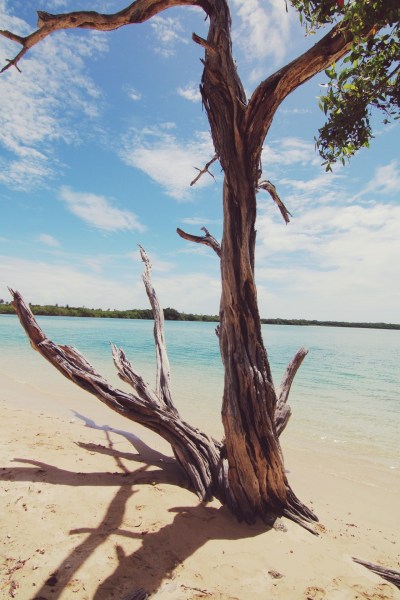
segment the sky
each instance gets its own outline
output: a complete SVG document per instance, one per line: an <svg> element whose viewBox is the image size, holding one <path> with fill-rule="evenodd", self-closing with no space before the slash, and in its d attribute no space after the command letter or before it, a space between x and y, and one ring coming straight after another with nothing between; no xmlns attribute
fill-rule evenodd
<svg viewBox="0 0 400 600"><path fill-rule="evenodd" d="M153 280L162 306L200 314L218 314L220 287L218 256L207 247L185 241L176 234L177 227L200 236L203 225L219 240L222 232L221 186L223 177L218 162L210 168L215 178L205 174L194 187L189 184L214 153L206 116L202 108L198 88L202 70L202 48L191 40L192 31L206 37L207 26L201 9L184 7L167 10L144 24L128 26L114 32L66 31L55 34L30 51L20 63L21 73L12 68L0 76L0 299L10 300L7 286L19 290L30 303L119 309L147 307L138 244L144 246L153 263ZM362 150L348 164L326 174L313 141L324 119L317 102L327 78L323 72L295 92L282 104L266 139L263 154L263 178L272 181L293 217L287 226L266 191L258 194L256 277L261 317L400 323L400 179L399 126L382 124L377 115L371 148ZM285 0L231 0L233 52L248 97L257 84L315 42L315 37L307 37L293 9L286 12ZM0 0L0 27L25 35L35 28L37 10L57 12L88 9L114 13L126 4L118 0ZM17 53L19 46L0 36L0 65Z"/></svg>

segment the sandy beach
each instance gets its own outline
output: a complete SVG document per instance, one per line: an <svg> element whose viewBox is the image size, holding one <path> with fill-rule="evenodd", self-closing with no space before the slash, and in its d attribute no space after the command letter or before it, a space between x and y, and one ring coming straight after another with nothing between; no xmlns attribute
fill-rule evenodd
<svg viewBox="0 0 400 600"><path fill-rule="evenodd" d="M261 523L251 526L237 523L229 512L215 501L207 505L200 504L194 494L185 488L185 481L175 465L168 445L143 428L116 415L95 400L86 401L87 396L60 378L58 386L69 386L72 406L53 406L59 397L56 389L46 397L24 381L5 380L1 393L1 569L0 598L84 600L128 599L141 587L152 597L179 600L214 598L220 600L276 599L333 600L369 599L375 600L400 598L400 590L351 560L356 557L394 569L400 569L400 520L398 506L400 484L398 472L373 469L351 457L344 463L333 456L326 456L288 441L283 443L289 480L298 496L312 507L319 517L318 538L286 519L279 520L271 530Z"/></svg>

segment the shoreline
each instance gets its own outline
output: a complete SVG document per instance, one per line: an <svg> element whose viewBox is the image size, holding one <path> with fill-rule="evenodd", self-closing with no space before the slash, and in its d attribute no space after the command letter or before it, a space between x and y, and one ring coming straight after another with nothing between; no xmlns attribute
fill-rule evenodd
<svg viewBox="0 0 400 600"><path fill-rule="evenodd" d="M195 495L184 487L185 483L174 465L168 445L156 435L116 414L96 400L85 405L85 417L72 416L61 389L56 386L46 399L41 391L8 379L0 394L2 415L1 484L1 510L7 518L2 526L1 560L3 573L1 594L8 599L14 586L15 597L25 600L35 597L89 600L119 600L141 586L154 597L181 600L212 598L225 600L278 599L354 600L358 598L393 600L400 597L400 592L392 585L352 561L352 556L399 570L399 541L400 519L397 505L400 489L399 473L370 468L352 456L346 461L314 451L315 447L301 447L289 436L283 443L288 478L296 494L319 515L318 538L286 519L281 519L279 528L269 530L261 523L251 526L237 523L229 512L215 501L206 505L199 504ZM77 413L85 394L71 386L71 405Z"/></svg>
<svg viewBox="0 0 400 600"><path fill-rule="evenodd" d="M64 307L56 305L43 306L37 305L31 305L34 316L78 318L89 318L135 320L153 320L151 312L151 309L106 310L81 307ZM400 323L372 322L356 322L304 319L289 319L276 317L278 318L261 318L261 325L299 326L302 327L325 327L363 329L392 330L400 330ZM197 323L219 323L219 316L187 313L180 312L174 309L166 308L164 312L166 322L173 321L188 323L192 322ZM5 315L17 316L11 303L0 305L0 316Z"/></svg>

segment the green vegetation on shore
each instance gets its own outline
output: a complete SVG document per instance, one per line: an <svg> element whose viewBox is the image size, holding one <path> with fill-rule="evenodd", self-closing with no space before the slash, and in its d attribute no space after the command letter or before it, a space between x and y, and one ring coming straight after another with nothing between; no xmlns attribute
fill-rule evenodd
<svg viewBox="0 0 400 600"><path fill-rule="evenodd" d="M99 308L95 309L83 307L76 307L52 305L39 305L31 304L30 308L35 315L50 316L85 317L129 319L153 319L151 309L104 310ZM389 329L400 330L400 324L329 321L323 321L300 319L287 319L276 318L272 319L261 319L263 324L285 325L308 326L345 327L352 328ZM181 321L214 322L219 322L219 315L201 315L197 314L180 312L175 309L169 307L164 309L164 316L166 320ZM14 309L11 303L7 303L0 299L0 314L14 314Z"/></svg>

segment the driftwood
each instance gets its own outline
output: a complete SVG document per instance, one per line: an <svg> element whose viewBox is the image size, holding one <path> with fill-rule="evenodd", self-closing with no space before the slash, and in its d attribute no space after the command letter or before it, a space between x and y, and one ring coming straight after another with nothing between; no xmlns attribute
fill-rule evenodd
<svg viewBox="0 0 400 600"><path fill-rule="evenodd" d="M154 317L154 338L156 349L157 366L156 389L152 389L135 370L122 349L112 344L112 355L119 377L133 388L133 392L129 393L115 388L102 377L78 350L70 346L58 345L47 338L19 293L10 289L13 299L13 304L22 325L30 340L32 347L61 372L66 377L85 390L94 395L113 410L133 421L141 424L160 435L170 443L177 461L186 473L189 483L202 501L210 500L215 496L238 514L238 508L230 490L225 445L219 442L182 420L173 402L170 385L170 372L164 333L164 322L163 313L151 280L151 265L145 250L140 246L141 257L144 263L144 272L143 279ZM286 425L290 415L290 409L286 404L293 379L307 351L301 348L288 367L282 382L276 413L276 429L281 433ZM272 519L274 514L283 514L315 533L304 521L303 508L295 496L291 495L289 504L282 510L271 511L272 517L265 515L265 520ZM310 510L309 520L317 519Z"/></svg>
<svg viewBox="0 0 400 600"><path fill-rule="evenodd" d="M141 247L141 256L146 268L143 278L154 316L154 335L157 358L157 373L156 390L152 389L134 369L122 349L112 345L112 356L120 378L133 388L133 392L129 393L115 388L100 375L79 351L70 346L58 345L48 339L37 323L30 309L17 291L10 290L18 317L30 340L32 347L36 350L65 376L77 385L95 396L113 410L131 420L139 423L157 433L169 442L179 463L184 470L191 485L201 500L210 500L215 496L223 502L226 502L226 467L221 458L222 444L212 439L206 434L182 420L172 401L169 382L169 366L164 337L163 324L163 313L151 282L150 272L151 268L147 255Z"/></svg>
<svg viewBox="0 0 400 600"><path fill-rule="evenodd" d="M395 570L389 569L376 564L372 563L353 557L353 561L365 567L384 579L391 583L400 589L400 572Z"/></svg>

